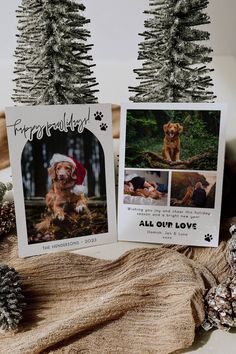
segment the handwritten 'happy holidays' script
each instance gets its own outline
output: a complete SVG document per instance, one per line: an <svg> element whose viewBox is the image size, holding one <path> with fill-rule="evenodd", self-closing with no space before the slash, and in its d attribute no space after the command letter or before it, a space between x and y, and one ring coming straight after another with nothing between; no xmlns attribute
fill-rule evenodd
<svg viewBox="0 0 236 354"><path fill-rule="evenodd" d="M57 122L52 123L48 122L42 125L38 124L38 125L27 126L23 124L21 119L17 119L13 125L7 125L14 129L14 133L15 137L19 133L24 135L27 140L32 141L35 135L38 139L42 139L45 134L50 137L52 131L58 130L62 132L75 131L76 128L79 133L82 133L84 129L85 125L86 125L90 118L90 110L89 108L87 117L81 119L75 119L73 113L68 116L67 117L67 113L64 113L63 118Z"/></svg>

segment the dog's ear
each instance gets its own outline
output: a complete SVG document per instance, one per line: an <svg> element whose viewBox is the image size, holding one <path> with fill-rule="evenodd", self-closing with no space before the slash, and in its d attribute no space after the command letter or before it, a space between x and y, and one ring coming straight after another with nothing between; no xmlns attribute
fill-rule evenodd
<svg viewBox="0 0 236 354"><path fill-rule="evenodd" d="M166 134L168 128L170 124L170 122L168 122L168 123L163 125L163 129Z"/></svg>
<svg viewBox="0 0 236 354"><path fill-rule="evenodd" d="M76 167L73 166L72 169L71 174L71 178L75 180L77 179L77 172Z"/></svg>
<svg viewBox="0 0 236 354"><path fill-rule="evenodd" d="M48 174L51 178L53 181L56 177L55 168L56 167L52 166L48 168Z"/></svg>
<svg viewBox="0 0 236 354"><path fill-rule="evenodd" d="M183 126L178 123L177 124L177 125L179 133L182 133L183 131Z"/></svg>

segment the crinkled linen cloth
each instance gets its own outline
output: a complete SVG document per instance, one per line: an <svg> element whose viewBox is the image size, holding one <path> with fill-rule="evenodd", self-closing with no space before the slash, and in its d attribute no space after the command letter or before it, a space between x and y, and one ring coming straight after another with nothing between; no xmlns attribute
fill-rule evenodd
<svg viewBox="0 0 236 354"><path fill-rule="evenodd" d="M76 354L122 354L169 353L189 347L193 343L196 330L204 319L204 309L203 296L205 289L215 285L229 274L229 268L225 258L226 241L222 241L218 248L210 249L186 247L183 246L135 249L127 252L115 261L102 260L67 252L19 259L17 255L16 236L9 236L0 241L0 262L13 266L20 273L27 305L24 311L24 317L18 332L0 333L0 353L9 354L61 353Z"/></svg>

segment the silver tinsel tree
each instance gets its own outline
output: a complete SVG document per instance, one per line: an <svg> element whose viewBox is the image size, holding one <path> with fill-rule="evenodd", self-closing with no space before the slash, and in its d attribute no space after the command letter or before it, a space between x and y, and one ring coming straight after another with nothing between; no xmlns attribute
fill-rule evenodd
<svg viewBox="0 0 236 354"><path fill-rule="evenodd" d="M143 61L142 68L134 70L140 82L138 86L128 88L136 94L129 99L136 102L212 102L215 97L212 91L207 90L212 84L212 80L210 74L212 70L208 66L212 59L211 56L212 49L198 42L208 40L210 36L208 32L200 29L199 26L210 23L210 18L203 10L208 7L209 0L150 0L150 10L143 12L151 17L144 22L146 30L141 34L145 40L139 44L139 54L138 59Z"/></svg>
<svg viewBox="0 0 236 354"><path fill-rule="evenodd" d="M91 34L85 27L90 21L82 15L86 7L81 3L74 0L23 0L17 12L18 22L18 34L17 47L15 53L16 60L15 65L15 89L12 97L14 102L28 105L45 104L56 104L93 103L98 102L95 94L98 90L96 89L97 83L92 71L92 56L88 53L91 49L92 45L86 43Z"/></svg>

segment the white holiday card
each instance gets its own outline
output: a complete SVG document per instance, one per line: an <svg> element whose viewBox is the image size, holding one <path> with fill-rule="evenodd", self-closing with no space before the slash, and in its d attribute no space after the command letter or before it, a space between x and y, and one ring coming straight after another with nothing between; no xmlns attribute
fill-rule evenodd
<svg viewBox="0 0 236 354"><path fill-rule="evenodd" d="M219 235L225 143L224 139L225 119L225 105L213 104L166 104L132 104L122 107L120 154L118 214L118 240L145 242L203 246L218 246Z"/></svg>
<svg viewBox="0 0 236 354"><path fill-rule="evenodd" d="M28 107L11 107L6 110L7 129L14 190L19 251L19 256L29 256L44 253L87 247L116 241L115 202L115 188L113 162L111 105L101 104L93 104L89 105L40 106Z"/></svg>

